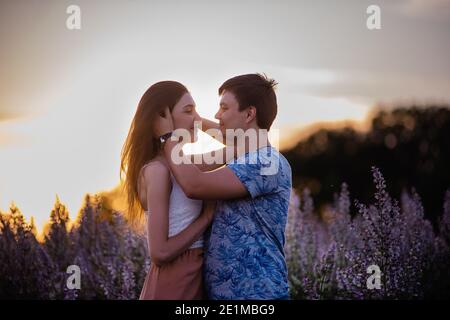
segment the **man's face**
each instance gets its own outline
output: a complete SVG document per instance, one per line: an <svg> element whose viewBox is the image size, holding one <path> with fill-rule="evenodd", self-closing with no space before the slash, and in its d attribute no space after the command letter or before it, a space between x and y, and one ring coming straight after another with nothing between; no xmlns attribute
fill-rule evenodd
<svg viewBox="0 0 450 320"><path fill-rule="evenodd" d="M225 90L221 97L219 110L214 117L219 120L220 128L223 135L225 135L227 129L240 129L247 130L247 124L246 120L247 118L247 114L245 110L239 112L239 105L234 94Z"/></svg>

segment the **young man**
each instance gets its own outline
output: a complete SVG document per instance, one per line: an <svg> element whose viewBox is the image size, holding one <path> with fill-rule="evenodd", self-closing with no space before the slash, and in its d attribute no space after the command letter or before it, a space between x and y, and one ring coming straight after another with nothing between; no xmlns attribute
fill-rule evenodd
<svg viewBox="0 0 450 320"><path fill-rule="evenodd" d="M203 172L195 165L187 163L175 163L172 152L177 143L167 138L173 130L169 111L157 122L157 133L167 139L164 143L164 153L169 162L170 168L177 181L188 197L207 200L213 199L218 201L205 252L204 276L207 292L210 299L289 299L287 269L284 254L285 232L292 181L290 165L284 157L270 145L266 134L257 134L269 130L277 112L277 102L274 90L275 82L259 74L249 74L235 77L228 80L219 88L220 108L215 117L225 138L234 133L233 141L237 138L244 150L238 158L215 170ZM243 136L256 138L256 143L248 142Z"/></svg>

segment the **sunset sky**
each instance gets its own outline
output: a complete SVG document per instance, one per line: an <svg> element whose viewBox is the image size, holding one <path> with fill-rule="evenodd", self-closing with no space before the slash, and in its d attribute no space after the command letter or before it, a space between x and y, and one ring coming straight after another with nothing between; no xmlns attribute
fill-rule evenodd
<svg viewBox="0 0 450 320"><path fill-rule="evenodd" d="M212 119L218 107L217 88L227 79L238 74L263 72L280 82L277 90L279 111L274 127L280 130L281 138L287 139L295 130L319 121L362 120L372 106L378 103L413 102L450 102L450 0L322 1L84 1L10 1L0 0L0 210L6 211L13 199L27 218L34 216L40 229L47 220L57 194L68 206L72 219L82 204L83 195L113 188L118 183L120 152L140 97L152 83L168 79L180 81L190 88L200 115ZM366 9L372 3L381 7L381 30L368 30L366 26ZM73 3L81 8L81 30L66 29L66 8Z"/></svg>

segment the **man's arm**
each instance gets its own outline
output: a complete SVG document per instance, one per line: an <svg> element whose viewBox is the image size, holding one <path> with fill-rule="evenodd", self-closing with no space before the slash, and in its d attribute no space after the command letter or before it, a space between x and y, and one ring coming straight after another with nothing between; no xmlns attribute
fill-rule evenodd
<svg viewBox="0 0 450 320"><path fill-rule="evenodd" d="M191 162L197 166L201 171L211 171L221 167L234 158L236 151L234 146L224 146L226 147L199 155L191 155ZM206 118L202 118L202 131L206 133L214 139L222 143L224 142L224 137L220 130L219 124ZM207 161L207 159L214 159L214 161Z"/></svg>
<svg viewBox="0 0 450 320"><path fill-rule="evenodd" d="M227 166L210 172L202 172L194 165L190 163L190 158L184 156L182 150L180 151L184 161L179 164L174 163L172 157L172 151L178 142L168 139L163 146L165 156L169 164L171 171L186 195L191 198L195 198L207 200L210 199L230 199L243 197L249 195L248 191L235 174ZM155 133L159 136L163 135L174 130L173 120L169 109L167 106L164 111L164 116L160 116L158 120L154 124Z"/></svg>
<svg viewBox="0 0 450 320"><path fill-rule="evenodd" d="M196 166L190 163L189 158L184 157L183 163L179 164L175 164L171 156L173 148L179 143L170 139L164 144L164 153L173 174L186 195L190 198L199 199L216 199L221 200L238 198L248 196L249 194L246 188L232 170L225 166L216 170L207 172L203 172Z"/></svg>
<svg viewBox="0 0 450 320"><path fill-rule="evenodd" d="M207 119L205 118L201 118L202 120L202 131L203 131L208 134L210 134L213 138L217 138L214 134L214 130L219 130L220 132L220 127L218 123Z"/></svg>

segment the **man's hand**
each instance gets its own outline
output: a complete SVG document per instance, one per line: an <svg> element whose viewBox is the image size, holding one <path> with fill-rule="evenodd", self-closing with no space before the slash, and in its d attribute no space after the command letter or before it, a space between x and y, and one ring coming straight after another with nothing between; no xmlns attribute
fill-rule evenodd
<svg viewBox="0 0 450 320"><path fill-rule="evenodd" d="M168 107L165 107L163 115L165 116L159 115L155 121L155 125L154 123L155 129L155 134L159 137L170 132L174 131L173 119L172 118L170 111Z"/></svg>

